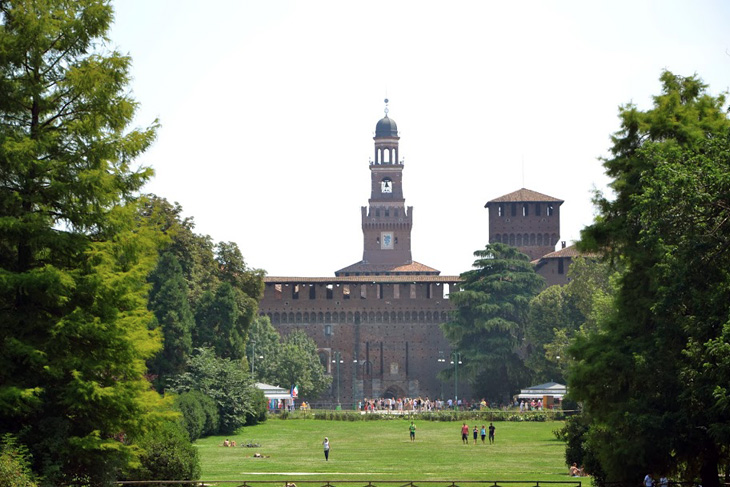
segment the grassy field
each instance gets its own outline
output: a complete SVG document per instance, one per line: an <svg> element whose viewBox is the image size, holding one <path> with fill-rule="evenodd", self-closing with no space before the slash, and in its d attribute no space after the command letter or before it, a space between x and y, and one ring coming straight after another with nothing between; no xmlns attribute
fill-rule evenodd
<svg viewBox="0 0 730 487"><path fill-rule="evenodd" d="M562 426L562 422L496 422L495 445L482 444L480 438L476 447L471 438L468 446L462 444L460 433L461 423L449 422L416 421L417 431L415 443L409 440L409 420L353 421L330 421L309 419L291 420L271 419L262 424L244 428L239 435L228 437L239 445L235 448L221 447L224 437L210 437L196 441L201 456L202 480L244 480L251 481L274 480L356 480L360 481L383 480L546 480L564 481L569 479L564 461L564 444L556 439L552 432ZM330 462L325 462L321 444L325 436L329 437L331 445ZM240 447L247 442L260 443L260 448ZM253 458L254 453L260 453L267 458Z"/></svg>

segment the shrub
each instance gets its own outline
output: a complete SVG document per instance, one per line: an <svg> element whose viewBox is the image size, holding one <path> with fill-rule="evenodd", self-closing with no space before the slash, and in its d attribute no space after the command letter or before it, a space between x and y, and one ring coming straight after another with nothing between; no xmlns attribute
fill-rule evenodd
<svg viewBox="0 0 730 487"><path fill-rule="evenodd" d="M266 416L268 403L264 394L264 392L256 388L251 396L251 411L247 413L245 425L248 426L257 424L266 420ZM281 411L284 413L288 411Z"/></svg>
<svg viewBox="0 0 730 487"><path fill-rule="evenodd" d="M139 468L130 471L127 476L127 480L198 480L200 475L200 464L197 450L191 443L185 430L178 422L166 421L153 429L135 442L142 450Z"/></svg>
<svg viewBox="0 0 730 487"><path fill-rule="evenodd" d="M183 424L192 442L203 436L211 435L217 432L219 423L218 411L214 400L199 391L193 390L179 395L175 397L175 407L183 414Z"/></svg>
<svg viewBox="0 0 730 487"><path fill-rule="evenodd" d="M22 445L17 444L14 437L10 435L5 435L2 439L2 446L0 446L0 487L36 487L37 483L34 480L30 466L28 450Z"/></svg>
<svg viewBox="0 0 730 487"><path fill-rule="evenodd" d="M188 367L186 372L175 377L171 381L171 390L179 394L196 390L213 399L217 407L219 422L216 434L228 434L232 433L245 424L249 415L258 415L255 406L258 397L253 383L248 372L239 361L217 357L212 349L208 348L196 349L196 354L188 359Z"/></svg>

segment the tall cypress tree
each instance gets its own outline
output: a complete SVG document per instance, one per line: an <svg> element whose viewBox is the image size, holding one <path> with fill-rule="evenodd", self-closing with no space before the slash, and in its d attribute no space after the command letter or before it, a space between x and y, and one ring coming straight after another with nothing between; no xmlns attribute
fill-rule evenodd
<svg viewBox="0 0 730 487"><path fill-rule="evenodd" d="M165 252L161 257L155 270L149 278L152 284L149 306L156 316L156 325L161 331L163 338L163 349L151 362L150 371L154 376L158 389L163 389L167 379L184 371L188 359L192 353L192 330L195 324L193 315L187 295L187 286L183 277L182 269L176 257L171 252Z"/></svg>
<svg viewBox="0 0 730 487"><path fill-rule="evenodd" d="M156 127L127 131L137 107L128 90L130 59L103 47L114 14L108 0L4 0L0 2L0 432L14 432L33 452L34 468L52 485L62 485L74 478L94 484L105 482L130 460L131 449L122 439L138 431L159 399L145 378L145 361L160 348L159 334L147 328L152 318L146 307L146 277L155 264L158 234L147 226L133 203L134 196L151 174L150 169L132 167L132 161L153 142Z"/></svg>
<svg viewBox="0 0 730 487"><path fill-rule="evenodd" d="M449 296L455 308L451 321L441 325L445 335L455 349L463 355L463 369L473 383L478 394L496 400L508 400L520 387L529 374L519 353L523 341L530 300L537 295L544 284L544 280L535 271L527 256L513 247L500 243L493 243L473 253L477 259L473 264L474 269L461 274L461 290Z"/></svg>

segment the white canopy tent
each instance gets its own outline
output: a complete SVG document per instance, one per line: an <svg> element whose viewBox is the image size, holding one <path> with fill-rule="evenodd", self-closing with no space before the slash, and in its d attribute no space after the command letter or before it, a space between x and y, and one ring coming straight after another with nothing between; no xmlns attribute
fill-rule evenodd
<svg viewBox="0 0 730 487"><path fill-rule="evenodd" d="M521 389L518 399L541 399L546 396L550 396L561 401L567 392L566 386L555 382L549 382L547 383L534 386L525 389Z"/></svg>
<svg viewBox="0 0 730 487"><path fill-rule="evenodd" d="M294 405L294 398L292 398L291 391L280 387L258 382L255 383L255 387L263 392L269 404L271 404L272 400L277 402L283 401L284 405L284 409L293 409Z"/></svg>

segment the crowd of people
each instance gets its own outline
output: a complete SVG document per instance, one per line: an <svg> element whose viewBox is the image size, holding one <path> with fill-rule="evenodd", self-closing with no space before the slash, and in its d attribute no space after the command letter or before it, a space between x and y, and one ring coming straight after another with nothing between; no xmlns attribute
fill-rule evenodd
<svg viewBox="0 0 730 487"><path fill-rule="evenodd" d="M519 403L519 408L520 412L531 411L543 411L543 403L542 399L538 399L537 402L534 398L530 401L522 400Z"/></svg>
<svg viewBox="0 0 730 487"><path fill-rule="evenodd" d="M468 410L479 410L491 408L489 402L484 399L480 401L474 400L465 400L459 399L455 402L453 399L443 400L440 399L432 400L427 397L424 399L420 397L416 398L409 398L389 398L365 399L357 402L357 410L366 412L377 411L404 411L425 412L445 410L449 409ZM506 406L499 405L495 407L506 410Z"/></svg>

